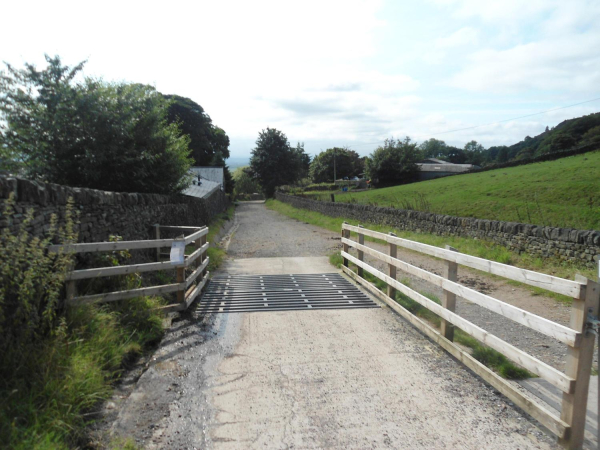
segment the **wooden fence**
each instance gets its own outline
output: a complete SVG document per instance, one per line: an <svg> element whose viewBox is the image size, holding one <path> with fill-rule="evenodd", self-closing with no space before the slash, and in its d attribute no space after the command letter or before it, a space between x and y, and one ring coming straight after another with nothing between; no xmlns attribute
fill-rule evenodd
<svg viewBox="0 0 600 450"><path fill-rule="evenodd" d="M156 249L156 262L78 270L72 271L67 277L67 303L97 303L121 300L148 295L158 295L173 292L177 292L177 303L171 304L160 309L167 311L179 311L187 309L204 287L208 279L209 273L207 269L209 262L206 252L209 246L207 242L208 227L161 226L155 225L155 234L157 239L149 240L85 243L51 246L49 250L55 252L85 253L92 252L102 252L126 250ZM77 296L77 281L95 278L166 270L174 270L176 274L176 283L98 294ZM161 253L161 248L170 247L177 242L184 246L195 244L193 253L186 255L182 263L175 264L170 261L161 261L162 257L170 254ZM181 238L171 239L160 239L160 229L192 233Z"/></svg>
<svg viewBox="0 0 600 450"><path fill-rule="evenodd" d="M560 443L568 448L581 448L583 443L586 412L595 336L587 330L589 317L597 317L600 300L600 289L598 283L581 276L572 281L511 266L460 253L449 247L444 249L400 238L391 233L387 234L344 223L342 227L342 237L344 265L343 271L361 284L437 343L525 411L558 436ZM564 326L464 286L457 282L457 265L461 265L572 297L573 301L569 326ZM568 349L565 374L454 313L457 296L467 300L566 344ZM479 362L453 342L453 330L454 326L504 355L509 359L544 379L562 391L563 395L560 417L540 404L523 395L516 387ZM445 263L445 270L442 277L407 263L397 258L398 246L442 259ZM440 305L396 280L397 269L418 277L443 289ZM396 289L442 318L440 332L414 315L393 300ZM365 235L388 243L388 255L364 245ZM387 284L387 294L382 292L362 277L365 270ZM365 253L387 264L387 273L382 272L364 262ZM358 266L357 274L348 268L348 261ZM348 253L350 247L357 249L358 258ZM357 242L350 239L350 232L357 233Z"/></svg>

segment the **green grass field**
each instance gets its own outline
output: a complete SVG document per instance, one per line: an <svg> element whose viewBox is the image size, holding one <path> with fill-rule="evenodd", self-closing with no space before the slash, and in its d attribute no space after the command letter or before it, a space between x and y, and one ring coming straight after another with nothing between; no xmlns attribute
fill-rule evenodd
<svg viewBox="0 0 600 450"><path fill-rule="evenodd" d="M405 209L408 202L415 209L456 216L520 222L541 225L595 230L600 229L600 151L593 152L548 162L530 164L512 168L500 169L486 172L447 177L428 181L355 193L336 193L336 202L353 202ZM310 196L329 201L330 192Z"/></svg>

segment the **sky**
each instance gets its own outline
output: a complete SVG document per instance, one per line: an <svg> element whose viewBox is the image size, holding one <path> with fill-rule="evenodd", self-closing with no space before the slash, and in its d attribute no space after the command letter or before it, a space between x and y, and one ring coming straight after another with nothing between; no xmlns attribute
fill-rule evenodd
<svg viewBox="0 0 600 450"><path fill-rule="evenodd" d="M261 130L270 127L284 131L292 145L302 141L311 155L334 146L346 146L366 156L387 138L409 137L420 142L432 137L460 147L474 139L485 146L510 145L567 119L600 111L600 0L517 0L485 1L481 0L365 1L358 0L246 1L53 1L7 2L0 6L4 18L0 32L0 60L20 68L26 61L44 67L44 54L59 55L68 66L87 59L84 74L109 80L151 84L160 92L188 97L197 102L230 137L232 158L248 157ZM510 119L549 110L553 111L516 120ZM594 99L599 99L569 108L555 109Z"/></svg>

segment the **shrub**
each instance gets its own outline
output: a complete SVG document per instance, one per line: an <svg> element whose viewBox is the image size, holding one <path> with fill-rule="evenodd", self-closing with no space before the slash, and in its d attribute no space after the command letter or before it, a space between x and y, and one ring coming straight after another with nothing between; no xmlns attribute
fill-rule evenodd
<svg viewBox="0 0 600 450"><path fill-rule="evenodd" d="M46 238L42 239L31 236L27 230L35 216L32 208L27 212L16 233L12 234L8 227L2 229L0 236L0 357L4 363L1 372L10 362L17 365L24 347L51 333L56 325L56 312L62 306L59 301L64 281L73 260L71 255L63 253L49 253L47 249L50 243L55 239L62 243L74 242L76 238L73 228L73 211L72 200L69 200L65 214L65 227L57 228L57 216L52 214L50 228ZM4 207L3 216L10 221L14 213L15 200L12 193Z"/></svg>

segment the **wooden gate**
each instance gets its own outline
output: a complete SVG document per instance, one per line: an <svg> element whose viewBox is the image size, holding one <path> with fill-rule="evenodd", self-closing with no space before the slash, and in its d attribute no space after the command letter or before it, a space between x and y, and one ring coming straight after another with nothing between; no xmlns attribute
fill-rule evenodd
<svg viewBox="0 0 600 450"><path fill-rule="evenodd" d="M72 304L99 303L121 300L148 295L158 295L173 292L177 292L177 303L171 304L160 309L167 311L181 311L187 309L205 286L209 275L207 268L210 259L205 254L209 246L207 242L208 227L165 226L155 225L157 239L147 240L69 244L50 246L49 250L53 252L85 253L127 250L156 249L157 262L128 265L105 267L72 271L67 277L67 302ZM77 281L95 278L165 270L176 270L176 283L98 294L77 296ZM177 243L183 247L194 244L194 251L177 264L170 261L161 261L161 248L171 247ZM175 239L160 239L160 229L190 233L189 235Z"/></svg>

